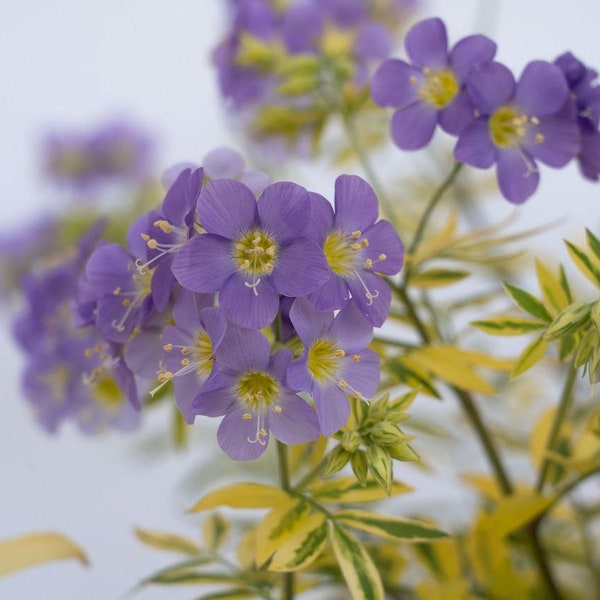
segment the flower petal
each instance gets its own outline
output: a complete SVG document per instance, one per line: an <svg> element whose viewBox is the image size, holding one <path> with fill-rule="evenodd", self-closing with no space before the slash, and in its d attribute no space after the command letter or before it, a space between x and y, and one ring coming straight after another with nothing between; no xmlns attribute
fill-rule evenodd
<svg viewBox="0 0 600 600"><path fill-rule="evenodd" d="M373 328L362 315L357 306L353 303L349 303L346 307L341 310L337 315L330 330L331 335L338 343L340 348L344 350L347 354L364 350L370 343L373 337Z"/></svg>
<svg viewBox="0 0 600 600"><path fill-rule="evenodd" d="M494 163L496 156L496 149L491 139L487 119L482 119L476 120L461 133L454 150L455 159L459 162L467 164L479 168L488 168Z"/></svg>
<svg viewBox="0 0 600 600"><path fill-rule="evenodd" d="M472 35L464 38L457 43L450 52L450 64L459 81L464 81L468 72L474 64L484 61L491 61L496 53L497 46L492 40L482 35Z"/></svg>
<svg viewBox="0 0 600 600"><path fill-rule="evenodd" d="M403 264L404 252L404 247L396 231L388 221L381 220L364 232L364 237L368 239L369 245L363 251L361 255L370 258L373 262L373 271L389 275L393 275L399 272Z"/></svg>
<svg viewBox="0 0 600 600"><path fill-rule="evenodd" d="M356 353L352 357L348 356L343 359L343 364L340 376L347 382L350 389L359 393L366 399L372 398L376 392L379 384L381 371L380 366L380 359L376 352L367 349Z"/></svg>
<svg viewBox="0 0 600 600"><path fill-rule="evenodd" d="M350 405L345 393L335 385L330 385L323 388L315 386L313 394L321 431L325 437L329 437L343 427L346 423L350 415Z"/></svg>
<svg viewBox="0 0 600 600"><path fill-rule="evenodd" d="M324 243L327 233L332 229L334 221L334 213L333 208L328 200L319 194L313 192L309 192L310 204L310 220L305 236L315 240L320 244Z"/></svg>
<svg viewBox="0 0 600 600"><path fill-rule="evenodd" d="M202 224L206 231L229 239L236 239L256 224L257 208L256 200L252 192L243 184L235 180L227 179L219 179L208 183L201 193L197 203L198 215Z"/></svg>
<svg viewBox="0 0 600 600"><path fill-rule="evenodd" d="M391 134L394 142L401 150L417 150L422 148L428 144L433 136L437 122L437 111L421 101L418 101L394 112L391 123Z"/></svg>
<svg viewBox="0 0 600 600"><path fill-rule="evenodd" d="M270 429L275 438L284 443L291 445L303 443L316 440L320 434L320 428L316 410L311 406L302 398L296 394L288 393L283 392L277 405L281 408L280 412L271 409L269 420Z"/></svg>
<svg viewBox="0 0 600 600"><path fill-rule="evenodd" d="M206 176L211 179L216 179L229 178L233 179L238 177L244 170L244 159L240 153L228 147L220 147L214 149L205 156L202 162Z"/></svg>
<svg viewBox="0 0 600 600"><path fill-rule="evenodd" d="M252 370L266 370L270 359L270 344L263 334L256 330L245 329L229 324L223 340L216 353L216 357L220 367L237 373Z"/></svg>
<svg viewBox="0 0 600 600"><path fill-rule="evenodd" d="M540 123L535 129L535 135L531 141L526 147L528 152L535 158L552 167L559 168L563 167L580 151L580 138L579 129L576 122L570 119L558 116L554 117L543 118ZM538 136L541 141L538 141L534 138Z"/></svg>
<svg viewBox="0 0 600 600"><path fill-rule="evenodd" d="M515 80L513 74L507 67L500 63L496 62L484 62L473 66L468 75L466 81L467 88L475 106L482 115L489 115L497 108L507 103L513 95L515 88Z"/></svg>
<svg viewBox="0 0 600 600"><path fill-rule="evenodd" d="M528 115L543 116L555 113L564 105L568 95L568 87L563 73L556 65L543 61L532 61L525 68L518 82L515 93L515 104Z"/></svg>
<svg viewBox="0 0 600 600"><path fill-rule="evenodd" d="M235 377L221 373L216 373L211 377L192 399L191 405L191 409L195 415L202 415L212 417L217 417L226 414L232 407L235 401L235 398L231 390L235 381Z"/></svg>
<svg viewBox="0 0 600 600"><path fill-rule="evenodd" d="M254 460L263 454L268 444L269 438L268 428L264 427L268 434L262 439L262 443L249 441L256 439L257 429L257 415L253 414L251 419L244 418L244 415L249 414L245 408L239 408L226 414L221 423L217 432L217 439L220 447L228 456L234 460Z"/></svg>
<svg viewBox="0 0 600 600"><path fill-rule="evenodd" d="M224 284L236 271L235 266L230 255L230 242L222 237L206 234L202 234L193 237L180 249L174 260L171 268L178 282L186 289L198 292L217 292Z"/></svg>
<svg viewBox="0 0 600 600"><path fill-rule="evenodd" d="M352 295L352 300L358 307L361 313L371 325L377 327L381 326L389 314L391 302L391 293L388 285L383 279L372 273L362 270L360 273L360 278L357 276L347 279Z"/></svg>
<svg viewBox="0 0 600 600"><path fill-rule="evenodd" d="M328 280L319 288L307 296L308 299L313 307L320 312L327 311L332 311L340 309L344 307L350 298L350 294L348 286L344 279L331 272Z"/></svg>
<svg viewBox="0 0 600 600"><path fill-rule="evenodd" d="M299 391L311 392L313 388L313 381L308 371L307 364L307 353L305 352L288 367L287 373L286 384L293 389Z"/></svg>
<svg viewBox="0 0 600 600"><path fill-rule="evenodd" d="M361 177L354 175L341 175L335 181L335 210L334 227L344 230L349 233L358 230L364 231L376 221L379 210L378 200L371 186Z"/></svg>
<svg viewBox="0 0 600 600"><path fill-rule="evenodd" d="M333 314L329 312L318 312L309 302L306 298L297 298L292 305L289 314L290 319L300 338L305 345L309 345L324 332L330 328L333 322Z"/></svg>
<svg viewBox="0 0 600 600"><path fill-rule="evenodd" d="M420 67L440 68L446 65L448 56L448 44L446 28L442 20L438 18L432 18L421 21L412 27L408 32L405 39L405 47L408 55L413 63Z"/></svg>
<svg viewBox="0 0 600 600"><path fill-rule="evenodd" d="M537 169L533 170L526 163L521 152L517 150L510 150L498 152L497 169L497 176L500 189L504 197L509 201L516 204L521 204L531 196L535 191L539 183L539 173ZM529 159L532 163L534 159Z"/></svg>
<svg viewBox="0 0 600 600"><path fill-rule="evenodd" d="M415 76L418 80L422 80L422 75L419 70L403 61L396 59L387 59L381 64L375 73L371 81L371 93L374 101L382 107L399 107L413 100L417 97L417 89L413 83Z"/></svg>
<svg viewBox="0 0 600 600"><path fill-rule="evenodd" d="M469 125L475 120L475 111L473 103L466 89L462 89L449 106L441 110L438 114L438 122L440 126L445 132L458 137L465 129Z"/></svg>

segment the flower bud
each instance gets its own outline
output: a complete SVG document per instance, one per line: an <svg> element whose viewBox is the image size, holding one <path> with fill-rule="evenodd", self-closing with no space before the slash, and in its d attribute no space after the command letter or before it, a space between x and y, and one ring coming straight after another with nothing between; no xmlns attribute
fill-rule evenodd
<svg viewBox="0 0 600 600"><path fill-rule="evenodd" d="M351 456L341 445L337 445L333 450L328 457L327 461L323 469L322 474L323 477L328 477L341 470L348 462Z"/></svg>

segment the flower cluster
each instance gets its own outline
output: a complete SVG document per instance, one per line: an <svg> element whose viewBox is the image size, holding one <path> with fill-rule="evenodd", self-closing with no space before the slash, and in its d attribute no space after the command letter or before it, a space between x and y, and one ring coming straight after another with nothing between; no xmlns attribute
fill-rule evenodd
<svg viewBox="0 0 600 600"><path fill-rule="evenodd" d="M554 64L538 60L530 62L517 80L506 66L494 60L496 45L481 34L470 36L459 41L449 52L446 29L441 19L433 18L419 22L406 34L405 45L410 62L390 58L381 64L372 80L372 95L377 104L396 108L391 123L392 138L398 147L405 150L421 149L430 142L437 124L446 132L458 137L454 152L457 161L479 168L488 168L495 164L499 186L504 197L512 203L522 203L534 193L539 183L538 161L559 169L576 157L586 178L597 180L600 173L600 87L593 83L597 74L570 54L561 55Z"/></svg>
<svg viewBox="0 0 600 600"><path fill-rule="evenodd" d="M291 145L306 152L319 135L331 114L351 112L368 100L367 82L374 66L391 53L394 29L414 7L415 3L405 0L388 0L373 2L362 0L306 0L287 3L284 8L271 0L239 0L233 4L232 29L213 53L221 92L235 113L240 116L252 137L280 151L283 145ZM271 159L277 154L270 152Z"/></svg>
<svg viewBox="0 0 600 600"><path fill-rule="evenodd" d="M218 433L219 444L230 457L240 460L254 459L264 452L271 434L285 444L295 444L316 439L321 433L328 436L343 427L350 413L349 396L367 400L375 393L379 380L379 358L368 348L375 326L381 326L390 309L390 290L381 275L396 275L403 263L403 246L390 223L378 219L378 200L369 185L358 176L341 175L336 182L335 210L323 197L289 181L264 185L255 174L233 167L237 156L222 149L205 161L205 167L187 168L168 175L173 181L160 208L140 216L127 231L127 246L98 242L78 283L77 324L98 334L108 347L116 348L125 365L141 380L157 379L153 393L172 381L177 406L186 423L193 423L196 415L223 416ZM242 181L254 182L252 189Z"/></svg>

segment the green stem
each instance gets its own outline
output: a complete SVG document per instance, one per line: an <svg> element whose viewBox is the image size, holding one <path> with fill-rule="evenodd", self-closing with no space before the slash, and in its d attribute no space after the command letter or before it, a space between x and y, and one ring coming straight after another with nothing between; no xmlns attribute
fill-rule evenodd
<svg viewBox="0 0 600 600"><path fill-rule="evenodd" d="M307 473L294 487L294 492L298 493L305 489L310 483L320 475L329 459L330 452L328 452L319 462L316 466Z"/></svg>
<svg viewBox="0 0 600 600"><path fill-rule="evenodd" d="M351 116L342 113L342 117L345 129L349 142L354 149L361 165L383 208L384 213L393 225L394 223L394 215L390 201L384 189L364 147L357 132L354 120Z"/></svg>
<svg viewBox="0 0 600 600"><path fill-rule="evenodd" d="M563 388L561 396L546 444L545 455L540 470L536 486L536 492L542 493L550 472L552 461L550 454L554 449L559 439L562 426L569 411L572 403L573 391L577 370L571 362Z"/></svg>
<svg viewBox="0 0 600 600"><path fill-rule="evenodd" d="M288 492L291 491L288 459L287 452L287 446L277 440L277 447L280 485L283 490ZM282 573L281 592L281 600L294 600L295 595L294 590L295 584L293 572Z"/></svg>
<svg viewBox="0 0 600 600"><path fill-rule="evenodd" d="M463 165L462 163L455 163L452 170L436 190L428 202L425 211L421 217L412 241L407 251L409 255L414 253L422 238L429 220L435 208L442 198L447 190L450 188Z"/></svg>

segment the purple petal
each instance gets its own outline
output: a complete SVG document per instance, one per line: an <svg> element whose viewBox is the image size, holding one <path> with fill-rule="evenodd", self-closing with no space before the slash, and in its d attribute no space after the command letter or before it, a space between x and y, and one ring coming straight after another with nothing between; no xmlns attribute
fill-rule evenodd
<svg viewBox="0 0 600 600"><path fill-rule="evenodd" d="M422 21L413 26L408 32L405 39L405 47L408 55L413 63L420 67L439 68L443 67L447 64L448 54L448 44L446 28L443 22L438 18L430 18Z"/></svg>
<svg viewBox="0 0 600 600"><path fill-rule="evenodd" d="M556 66L544 61L532 61L525 68L517 85L514 99L516 105L528 115L542 116L556 113L564 104L568 95L568 87L562 71Z"/></svg>
<svg viewBox="0 0 600 600"><path fill-rule="evenodd" d="M428 144L433 136L437 122L437 111L421 101L418 101L394 112L391 123L391 134L394 142L401 150L417 150L422 148Z"/></svg>
<svg viewBox="0 0 600 600"><path fill-rule="evenodd" d="M339 312L334 321L330 331L331 335L338 343L340 347L348 354L364 350L370 343L373 337L373 328L371 324L366 321L355 304L350 302L346 307Z"/></svg>
<svg viewBox="0 0 600 600"><path fill-rule="evenodd" d="M305 188L290 182L279 182L270 185L265 189L258 202L258 211L261 227L276 238L278 244L284 244L300 236L309 223L310 210L308 193Z"/></svg>
<svg viewBox="0 0 600 600"><path fill-rule="evenodd" d="M420 81L423 77L419 70L403 61L396 59L388 59L383 62L377 70L374 75L371 82L371 93L374 101L382 107L399 107L417 98L417 90L413 82L415 77Z"/></svg>
<svg viewBox="0 0 600 600"><path fill-rule="evenodd" d="M459 92L450 105L443 109L438 114L438 123L445 132L458 137L465 129L469 125L473 122L475 118L474 105L466 89L464 89Z"/></svg>
<svg viewBox="0 0 600 600"><path fill-rule="evenodd" d="M253 414L253 419L245 419L244 416L248 412L246 408L239 408L225 415L220 425L217 434L217 439L220 447L231 459L244 461L247 460L254 460L263 454L268 444L269 438L268 430L266 435L263 440L263 444L256 442L249 442L256 438L257 420L257 415Z"/></svg>
<svg viewBox="0 0 600 600"><path fill-rule="evenodd" d="M279 306L279 297L277 293L267 281L263 281L256 287L248 287L246 279L239 275L234 275L224 285L219 294L219 302L225 316L232 322L241 327L249 329L260 329L270 324L276 316Z"/></svg>
<svg viewBox="0 0 600 600"><path fill-rule="evenodd" d="M199 320L199 311L201 307L206 306L205 299L213 296L211 295L201 295L179 287L172 309L173 319L177 327L185 331L192 332L197 328Z"/></svg>
<svg viewBox="0 0 600 600"><path fill-rule="evenodd" d="M378 200L371 186L361 177L353 175L341 175L335 181L335 217L334 226L349 233L358 230L364 231L376 221L379 211Z"/></svg>
<svg viewBox="0 0 600 600"><path fill-rule="evenodd" d="M334 211L329 201L319 194L313 192L309 192L310 206L310 223L304 235L316 240L320 245L324 243L327 233L332 229L334 221Z"/></svg>
<svg viewBox="0 0 600 600"><path fill-rule="evenodd" d="M291 350L284 348L274 353L271 358L268 369L270 373L276 377L281 383L285 382L287 370L290 365L292 358L292 354Z"/></svg>
<svg viewBox="0 0 600 600"><path fill-rule="evenodd" d="M482 115L490 115L494 110L507 103L511 98L515 90L515 82L513 74L507 67L500 63L496 62L485 62L473 66L468 75L466 81L467 88L475 106Z"/></svg>
<svg viewBox="0 0 600 600"><path fill-rule="evenodd" d="M496 52L497 47L495 43L484 35L472 35L462 39L455 45L450 53L450 63L455 74L460 82L464 81L470 68L475 64L479 62L492 60Z"/></svg>
<svg viewBox="0 0 600 600"><path fill-rule="evenodd" d="M250 190L243 184L237 181L228 179L221 179L208 183L201 193L197 205L198 214L203 227L209 232L230 239L236 239L256 224L257 208L256 199Z"/></svg>
<svg viewBox="0 0 600 600"><path fill-rule="evenodd" d="M350 296L348 286L344 279L331 272L328 280L319 288L307 296L312 306L321 312L326 311L332 311L343 308L346 304Z"/></svg>
<svg viewBox="0 0 600 600"><path fill-rule="evenodd" d="M226 332L227 326L227 322L224 316L218 308L214 307L207 307L200 310L199 315L199 321L201 325L208 334L210 338L213 350L213 353L220 345Z"/></svg>
<svg viewBox="0 0 600 600"><path fill-rule="evenodd" d="M521 204L531 196L537 188L539 181L539 173L536 168L534 172L526 163L520 150L514 150L500 151L498 154L497 167L497 176L500 189L504 197L509 201L516 204Z"/></svg>
<svg viewBox="0 0 600 600"><path fill-rule="evenodd" d="M372 273L362 270L360 274L362 282L356 277L352 277L346 280L351 290L353 302L355 302L363 316L375 327L380 327L383 323L389 314L391 302L391 293L388 285L383 279ZM368 298L365 285L370 295ZM376 296L371 299L370 296Z"/></svg>
<svg viewBox="0 0 600 600"><path fill-rule="evenodd" d="M350 415L350 407L348 399L343 391L342 391L335 385L331 385L324 388L315 387L313 393L316 408L320 426L322 432L325 437L331 436L345 425Z"/></svg>
<svg viewBox="0 0 600 600"><path fill-rule="evenodd" d="M293 297L304 296L314 291L326 282L329 277L330 269L322 249L314 242L308 239L301 239L296 242L279 249L276 266L269 280L274 289L282 295Z"/></svg>
<svg viewBox="0 0 600 600"><path fill-rule="evenodd" d="M270 343L259 331L240 328L229 324L223 340L216 353L216 358L220 368L228 369L237 373L252 370L266 370L270 360Z"/></svg>
<svg viewBox="0 0 600 600"><path fill-rule="evenodd" d="M403 265L404 253L404 247L396 231L388 221L381 220L364 232L364 237L368 239L369 245L362 252L362 256L370 258L373 262L373 271L389 275L393 275L399 272ZM385 255L384 260L380 259L381 255Z"/></svg>
<svg viewBox="0 0 600 600"><path fill-rule="evenodd" d="M166 219L173 224L183 225L187 216L194 209L203 183L204 171L201 167L193 170L187 169L182 172L168 191L163 202L162 210Z"/></svg>
<svg viewBox="0 0 600 600"><path fill-rule="evenodd" d="M258 197L271 182L270 176L265 172L257 170L247 170L239 177L239 181L246 185L251 190L255 197Z"/></svg>
<svg viewBox="0 0 600 600"><path fill-rule="evenodd" d="M583 131L581 135L581 150L578 157L580 169L584 177L592 181L598 181L600 177L600 133L593 130L591 131Z"/></svg>
<svg viewBox="0 0 600 600"><path fill-rule="evenodd" d="M362 60L377 59L383 59L390 55L393 47L393 41L389 29L380 23L372 22L367 22L362 28L356 38L354 45L354 52L357 57Z"/></svg>
<svg viewBox="0 0 600 600"><path fill-rule="evenodd" d="M160 331L154 330L150 330L141 332L125 345L124 358L127 365L133 373L147 379L151 380L155 378L159 369L159 363L164 358L163 344Z"/></svg>
<svg viewBox="0 0 600 600"><path fill-rule="evenodd" d="M307 355L306 352L296 360L292 362L287 371L286 384L293 389L299 391L311 392L313 389L314 383L308 371L307 364Z"/></svg>
<svg viewBox="0 0 600 600"><path fill-rule="evenodd" d="M350 389L360 393L363 397L368 399L373 397L377 390L379 384L381 371L380 366L380 359L376 352L368 349L355 353L358 359L348 356L343 359L343 365L340 375L348 384Z"/></svg>
<svg viewBox="0 0 600 600"><path fill-rule="evenodd" d="M235 398L232 392L232 388L235 383L235 377L218 373L211 377L192 399L191 405L191 409L195 415L201 415L213 417L221 416L227 413L232 407L235 401Z"/></svg>
<svg viewBox="0 0 600 600"><path fill-rule="evenodd" d="M175 377L173 382L175 402L178 409L187 424L193 424L196 414L205 414L197 412L193 408L193 401L201 389L202 385L199 381L196 374L192 374ZM221 414L209 416L220 416L225 413L219 413Z"/></svg>
<svg viewBox="0 0 600 600"><path fill-rule="evenodd" d="M207 234L201 234L193 237L180 249L174 260L171 268L176 279L186 289L198 292L217 292L224 284L236 271L230 252L231 245L230 241L218 236Z"/></svg>
<svg viewBox="0 0 600 600"><path fill-rule="evenodd" d="M461 133L454 150L455 159L459 162L467 164L479 168L488 168L494 163L496 156L496 149L491 139L487 119L477 119Z"/></svg>
<svg viewBox="0 0 600 600"><path fill-rule="evenodd" d="M307 346L309 345L317 338L330 328L333 322L333 314L329 312L319 312L313 308L306 298L297 298L294 302L290 310L289 316L302 342Z"/></svg>
<svg viewBox="0 0 600 600"><path fill-rule="evenodd" d="M139 216L130 227L127 233L127 245L132 254L137 257L145 257L149 250L145 240L142 238L142 234L152 233L155 229L153 223L162 217L161 212L154 210Z"/></svg>
<svg viewBox="0 0 600 600"><path fill-rule="evenodd" d="M202 162L206 176L211 179L217 179L228 178L233 179L238 177L244 171L244 159L240 153L228 147L221 147L213 150L206 155Z"/></svg>
<svg viewBox="0 0 600 600"><path fill-rule="evenodd" d="M560 117L550 117L541 120L539 126L535 127L535 135L542 135L543 142L536 141L535 137L527 144L526 149L533 157L550 166L556 168L564 167L580 150L580 134L576 122Z"/></svg>
<svg viewBox="0 0 600 600"><path fill-rule="evenodd" d="M163 260L156 268L152 276L151 284L152 300L157 311L161 313L167 308L175 282L174 276L171 270L171 260Z"/></svg>
<svg viewBox="0 0 600 600"><path fill-rule="evenodd" d="M316 440L320 434L320 430L318 418L314 408L298 395L284 392L280 398L279 405L282 412L270 411L269 420L270 429L274 437L283 443L291 445L303 443Z"/></svg>
<svg viewBox="0 0 600 600"><path fill-rule="evenodd" d="M293 53L310 52L315 50L319 39L323 32L323 13L317 6L303 5L289 7L285 15L282 27L283 38L288 49Z"/></svg>

